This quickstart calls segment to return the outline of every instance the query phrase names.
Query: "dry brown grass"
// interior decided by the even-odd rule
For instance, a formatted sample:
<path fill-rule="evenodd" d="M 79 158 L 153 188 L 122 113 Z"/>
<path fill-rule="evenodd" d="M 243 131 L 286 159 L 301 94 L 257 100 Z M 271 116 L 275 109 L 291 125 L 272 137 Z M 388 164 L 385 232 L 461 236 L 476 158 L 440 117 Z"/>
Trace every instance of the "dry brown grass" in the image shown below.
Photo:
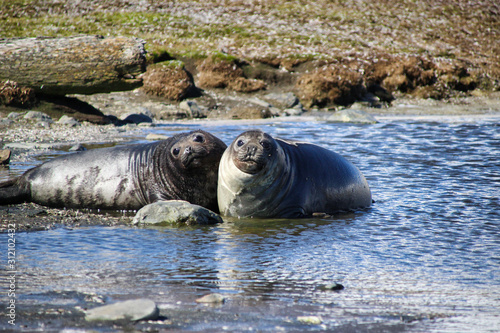
<path fill-rule="evenodd" d="M 34 90 L 30 88 L 24 87 L 20 87 L 16 82 L 10 81 L 6 81 L 4 82 L 0 82 L 0 105 L 12 106 L 17 107 L 28 107 L 34 105 L 36 102 L 36 98 Z"/>
<path fill-rule="evenodd" d="M 195 87 L 193 80 L 189 73 L 185 70 L 183 66 L 172 66 L 172 64 L 166 64 L 161 63 L 149 66 L 146 72 L 143 76 L 143 85 L 142 89 L 149 94 L 166 98 L 175 101 L 179 101 L 188 96 Z"/>
<path fill-rule="evenodd" d="M 304 74 L 298 81 L 296 86 L 299 92 L 299 98 L 306 107 L 310 107 L 314 105 L 321 106 L 326 106 L 332 104 L 336 104 L 345 105 L 353 103 L 362 98 L 365 92 L 365 88 L 363 84 L 363 78 L 361 74 L 347 67 L 336 65 L 331 65 L 320 68 L 312 73 Z"/>
<path fill-rule="evenodd" d="M 316 0 L 194 0 L 184 1 L 148 0 L 144 1 L 114 0 L 55 1 L 49 0 L 11 0 L 0 5 L 0 30 L 5 37 L 36 36 L 65 36 L 79 34 L 119 35 L 140 37 L 146 40 L 146 48 L 152 52 L 166 51 L 175 57 L 205 59 L 215 52 L 222 51 L 242 61 L 258 61 L 290 71 L 298 71 L 304 62 L 322 63 L 299 80 L 298 89 L 310 104 L 348 103 L 364 89 L 381 92 L 381 96 L 397 91 L 421 97 L 443 98 L 479 87 L 485 90 L 500 90 L 500 6 L 497 0 L 430 0 L 426 1 L 408 0 Z M 218 64 L 206 62 L 199 67 L 199 85 L 208 88 L 225 88 L 238 91 L 252 91 L 265 87 L 263 82 L 250 81 L 242 74 L 241 67 L 232 60 Z M 348 63 L 356 63 L 358 67 L 347 70 L 337 66 Z M 329 64 L 327 71 L 321 69 L 325 63 Z M 349 87 L 354 91 L 345 91 Z"/>
<path fill-rule="evenodd" d="M 262 80 L 250 79 L 246 78 L 240 62 L 236 59 L 232 57 L 226 57 L 218 53 L 207 58 L 200 63 L 197 68 L 199 72 L 198 84 L 203 88 L 227 88 L 239 92 L 251 92 L 261 90 L 266 88 L 266 84 Z"/>

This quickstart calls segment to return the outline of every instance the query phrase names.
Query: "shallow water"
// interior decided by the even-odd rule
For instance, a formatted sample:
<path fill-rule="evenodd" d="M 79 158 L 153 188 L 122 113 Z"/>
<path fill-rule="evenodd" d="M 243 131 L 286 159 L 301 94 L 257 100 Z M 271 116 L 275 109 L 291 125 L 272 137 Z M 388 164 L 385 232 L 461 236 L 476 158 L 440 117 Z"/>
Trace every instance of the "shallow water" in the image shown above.
<path fill-rule="evenodd" d="M 228 220 L 217 226 L 184 228 L 91 227 L 16 234 L 18 271 L 18 302 L 32 305 L 50 303 L 65 305 L 82 303 L 79 295 L 98 294 L 110 301 L 146 296 L 154 299 L 167 313 L 183 309 L 208 312 L 207 316 L 239 315 L 239 319 L 216 319 L 186 323 L 179 328 L 186 330 L 267 330 L 412 331 L 416 332 L 497 331 L 500 325 L 500 126 L 497 119 L 438 118 L 429 120 L 387 119 L 372 125 L 337 124 L 316 121 L 263 123 L 224 122 L 185 125 L 185 130 L 203 127 L 229 144 L 236 135 L 249 128 L 259 128 L 275 136 L 312 142 L 340 153 L 360 168 L 370 184 L 375 203 L 371 209 L 322 219 L 286 220 Z M 226 296 L 226 303 L 217 307 L 198 306 L 193 300 L 209 292 L 220 292 Z M 325 291 L 317 288 L 332 282 L 341 283 L 346 288 L 341 291 Z M 298 320 L 299 315 L 321 317 L 321 324 L 305 323 Z M 177 124 L 175 129 L 165 126 L 149 130 L 163 134 L 171 134 L 179 129 Z M 7 302 L 4 292 L 0 299 L 3 304 Z M 7 244 L 5 233 L 0 243 Z"/>

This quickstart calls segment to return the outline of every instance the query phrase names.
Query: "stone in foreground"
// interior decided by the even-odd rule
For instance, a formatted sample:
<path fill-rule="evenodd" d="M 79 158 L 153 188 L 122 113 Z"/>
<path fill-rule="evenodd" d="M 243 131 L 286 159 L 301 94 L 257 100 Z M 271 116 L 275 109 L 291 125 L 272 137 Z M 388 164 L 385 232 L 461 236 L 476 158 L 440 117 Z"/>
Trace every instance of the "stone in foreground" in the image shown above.
<path fill-rule="evenodd" d="M 160 201 L 145 206 L 138 211 L 135 216 L 132 223 L 134 224 L 163 225 L 177 225 L 181 224 L 192 225 L 203 225 L 214 224 L 223 222 L 222 218 L 217 214 L 201 206 L 192 204 L 186 201 L 178 200 L 172 200 L 168 201 Z"/>
<path fill-rule="evenodd" d="M 94 308 L 87 311 L 85 318 L 88 321 L 105 321 L 128 320 L 132 321 L 151 320 L 158 318 L 159 314 L 159 310 L 154 301 L 146 299 L 137 299 L 135 300 L 130 300 Z"/>

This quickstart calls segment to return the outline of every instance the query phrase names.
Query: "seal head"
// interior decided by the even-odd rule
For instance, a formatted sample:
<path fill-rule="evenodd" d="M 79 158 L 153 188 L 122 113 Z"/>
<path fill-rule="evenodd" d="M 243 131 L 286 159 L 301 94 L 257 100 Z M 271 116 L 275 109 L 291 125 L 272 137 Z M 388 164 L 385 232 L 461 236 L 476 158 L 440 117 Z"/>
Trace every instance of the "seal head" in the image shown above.
<path fill-rule="evenodd" d="M 230 147 L 233 151 L 232 156 L 232 160 L 236 167 L 244 173 L 253 174 L 257 174 L 267 167 L 272 158 L 276 154 L 278 147 L 277 143 L 272 137 L 265 133 L 257 131 L 249 131 L 240 135 Z"/>
<path fill-rule="evenodd" d="M 218 212 L 216 193 L 219 161 L 226 147 L 221 140 L 209 133 L 201 130 L 188 133 L 181 133 L 163 141 L 155 151 L 152 159 L 156 165 L 158 163 L 162 165 L 151 170 L 151 175 L 143 174 L 142 177 L 147 178 L 147 188 L 144 192 L 148 195 L 147 202 L 153 202 L 159 200 L 185 200 L 212 210 Z"/>
<path fill-rule="evenodd" d="M 207 156 L 214 147 L 214 145 L 206 146 L 207 140 L 212 139 L 210 135 L 207 139 L 207 133 L 199 131 L 191 133 L 187 136 L 179 138 L 179 140 L 173 142 L 171 150 L 170 150 L 173 162 L 175 160 L 178 167 L 186 169 L 200 167 L 202 164 L 202 159 Z M 212 140 L 208 143 L 213 143 Z"/>

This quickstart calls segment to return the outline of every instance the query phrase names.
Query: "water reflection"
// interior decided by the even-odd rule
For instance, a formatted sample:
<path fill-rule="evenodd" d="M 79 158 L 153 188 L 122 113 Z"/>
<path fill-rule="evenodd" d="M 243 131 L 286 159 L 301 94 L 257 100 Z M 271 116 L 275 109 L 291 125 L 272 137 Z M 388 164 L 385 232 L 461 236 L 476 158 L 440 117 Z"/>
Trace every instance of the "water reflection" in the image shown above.
<path fill-rule="evenodd" d="M 327 328 L 344 327 L 384 322 L 399 327 L 401 316 L 409 316 L 422 323 L 415 331 L 489 330 L 499 324 L 498 313 L 500 306 L 500 198 L 500 175 L 498 160 L 500 153 L 500 134 L 496 122 L 460 123 L 387 121 L 367 126 L 308 121 L 300 123 L 212 124 L 205 128 L 229 143 L 241 132 L 250 128 L 259 128 L 273 135 L 313 142 L 338 152 L 348 158 L 362 170 L 369 182 L 376 203 L 368 210 L 321 219 L 287 220 L 264 220 L 226 219 L 222 225 L 193 228 L 161 228 L 95 227 L 70 230 L 62 228 L 45 232 L 18 234 L 19 267 L 23 271 L 20 289 L 24 298 L 46 292 L 62 291 L 95 292 L 107 295 L 145 296 L 169 295 L 173 289 L 189 294 L 198 290 L 219 291 L 231 296 L 222 309 L 238 309 L 257 315 L 252 327 L 259 328 L 259 319 L 279 318 L 282 322 L 295 315 L 320 315 Z M 333 281 L 341 283 L 347 288 L 341 292 L 318 291 L 317 286 Z M 190 125 L 185 128 L 160 127 L 153 130 L 163 134 L 194 129 L 201 125 Z"/>

